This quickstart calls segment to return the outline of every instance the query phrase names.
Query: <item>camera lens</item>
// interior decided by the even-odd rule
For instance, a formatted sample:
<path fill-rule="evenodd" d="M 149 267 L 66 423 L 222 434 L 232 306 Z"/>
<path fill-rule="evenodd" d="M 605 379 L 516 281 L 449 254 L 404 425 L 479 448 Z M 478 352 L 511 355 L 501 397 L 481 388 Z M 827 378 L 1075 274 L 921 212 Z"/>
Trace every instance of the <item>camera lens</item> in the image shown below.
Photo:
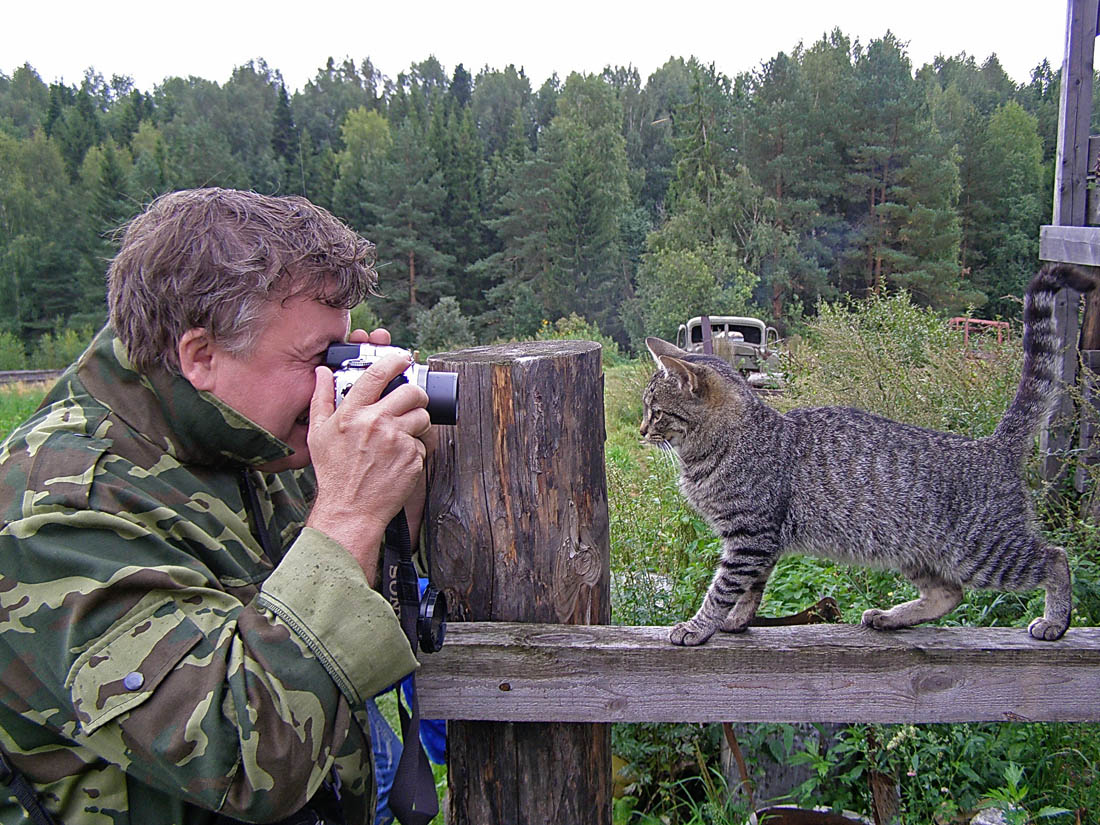
<path fill-rule="evenodd" d="M 457 421 L 457 410 L 458 398 L 457 393 L 458 373 L 432 370 L 427 370 L 424 389 L 428 396 L 429 400 L 427 407 L 432 424 L 454 425 Z"/>
<path fill-rule="evenodd" d="M 419 646 L 423 652 L 430 653 L 437 652 L 442 648 L 445 637 L 447 613 L 447 601 L 445 595 L 429 583 L 425 589 L 420 601 L 417 628 Z"/>

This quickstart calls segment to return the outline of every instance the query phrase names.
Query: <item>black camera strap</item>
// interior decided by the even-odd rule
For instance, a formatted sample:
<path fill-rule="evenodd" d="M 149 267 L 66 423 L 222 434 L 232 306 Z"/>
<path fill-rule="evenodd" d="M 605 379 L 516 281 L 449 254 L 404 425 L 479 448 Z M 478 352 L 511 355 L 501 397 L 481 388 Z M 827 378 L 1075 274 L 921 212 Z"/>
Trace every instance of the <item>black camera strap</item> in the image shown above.
<path fill-rule="evenodd" d="M 407 711 L 398 696 L 398 708 L 401 722 L 403 748 L 389 796 L 389 805 L 401 825 L 428 825 L 438 812 L 438 801 L 432 769 L 420 740 L 420 714 L 414 680 Z M 420 610 L 420 598 L 417 573 L 412 558 L 411 541 L 406 515 L 402 509 L 387 526 L 383 563 L 383 592 L 393 605 L 415 656 L 418 649 L 418 621 Z"/>

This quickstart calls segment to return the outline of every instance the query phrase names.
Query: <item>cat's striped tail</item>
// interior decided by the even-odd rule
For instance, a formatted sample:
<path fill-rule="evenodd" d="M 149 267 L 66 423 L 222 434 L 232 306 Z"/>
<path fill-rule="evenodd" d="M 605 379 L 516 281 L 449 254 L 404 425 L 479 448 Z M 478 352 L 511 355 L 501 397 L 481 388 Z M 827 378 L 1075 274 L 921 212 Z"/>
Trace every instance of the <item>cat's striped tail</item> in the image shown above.
<path fill-rule="evenodd" d="M 1058 336 L 1054 320 L 1055 295 L 1066 287 L 1085 293 L 1099 284 L 1095 277 L 1073 266 L 1062 264 L 1052 264 L 1043 267 L 1030 282 L 1024 296 L 1023 366 L 1021 380 L 1015 397 L 995 431 L 994 438 L 1014 447 L 1022 453 L 1030 450 L 1035 433 L 1048 417 L 1061 389 L 1059 362 L 1063 343 Z M 1076 342 L 1067 342 L 1072 347 Z"/>

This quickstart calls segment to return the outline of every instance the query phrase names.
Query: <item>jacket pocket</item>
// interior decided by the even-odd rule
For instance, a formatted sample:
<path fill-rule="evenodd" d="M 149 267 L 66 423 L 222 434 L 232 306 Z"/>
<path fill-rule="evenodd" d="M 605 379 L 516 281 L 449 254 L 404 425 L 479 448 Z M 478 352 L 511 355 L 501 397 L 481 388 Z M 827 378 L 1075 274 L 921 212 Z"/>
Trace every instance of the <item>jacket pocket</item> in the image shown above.
<path fill-rule="evenodd" d="M 199 628 L 181 612 L 172 600 L 168 599 L 129 617 L 103 637 L 100 641 L 82 653 L 73 666 L 66 681 L 82 731 L 90 734 L 123 713 L 136 707 L 149 698 L 159 683 L 204 636 Z"/>

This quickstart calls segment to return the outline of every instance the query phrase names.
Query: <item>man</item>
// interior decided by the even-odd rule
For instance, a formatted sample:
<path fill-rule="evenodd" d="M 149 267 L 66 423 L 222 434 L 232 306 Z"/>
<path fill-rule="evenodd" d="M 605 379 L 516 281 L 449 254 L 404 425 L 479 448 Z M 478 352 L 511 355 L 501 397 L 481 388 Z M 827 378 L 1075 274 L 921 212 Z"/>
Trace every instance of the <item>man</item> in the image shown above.
<path fill-rule="evenodd" d="M 430 428 L 424 392 L 409 383 L 380 398 L 382 389 L 409 365 L 400 355 L 384 358 L 367 370 L 338 408 L 323 352 L 334 341 L 389 343 L 388 332 L 349 331 L 349 310 L 375 286 L 372 245 L 305 200 L 207 188 L 164 195 L 130 224 L 108 274 L 109 324 L 55 386 L 40 409 L 0 449 L 0 746 L 57 822 L 150 825 L 217 822 L 373 822 L 374 782 L 366 704 L 373 695 L 412 671 L 417 664 L 389 604 L 375 591 L 385 525 L 404 505 L 414 525 L 422 509 L 425 444 Z M 11 798 L 0 807 L 3 823 L 33 821 Z"/>

